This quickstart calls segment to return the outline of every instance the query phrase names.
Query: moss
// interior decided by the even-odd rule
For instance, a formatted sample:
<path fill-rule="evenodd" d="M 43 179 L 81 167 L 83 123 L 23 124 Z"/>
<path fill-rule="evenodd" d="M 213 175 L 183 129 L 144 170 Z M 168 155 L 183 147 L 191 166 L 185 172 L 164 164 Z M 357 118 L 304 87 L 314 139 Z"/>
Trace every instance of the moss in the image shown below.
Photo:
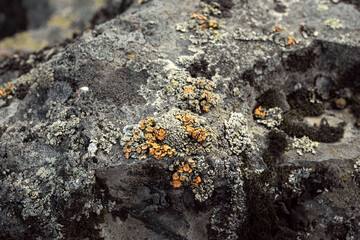
<path fill-rule="evenodd" d="M 278 107 L 282 109 L 284 111 L 286 111 L 285 95 L 280 93 L 282 92 L 278 89 L 270 89 L 265 92 L 259 97 L 256 99 L 257 103 L 257 106 L 261 106 L 264 108 L 268 109 Z"/>
<path fill-rule="evenodd" d="M 209 65 L 207 61 L 203 59 L 199 60 L 200 61 L 195 62 L 189 66 L 188 70 L 190 73 L 191 77 L 195 78 L 200 77 L 204 77 L 207 79 L 211 79 L 211 77 L 215 75 L 215 69 L 211 68 L 211 69 L 208 68 L 208 64 Z"/>
<path fill-rule="evenodd" d="M 306 72 L 306 71 L 314 66 L 314 63 L 318 57 L 313 47 L 309 47 L 311 48 L 301 49 L 290 54 L 286 59 L 284 57 L 283 61 L 283 65 L 291 72 Z"/>
<path fill-rule="evenodd" d="M 312 103 L 311 100 L 312 93 L 309 91 L 303 88 L 293 92 L 287 96 L 287 100 L 292 110 L 296 111 L 299 115 L 303 117 L 310 116 L 318 116 L 322 114 L 324 112 L 324 108 L 322 103 Z"/>
<path fill-rule="evenodd" d="M 273 130 L 269 132 L 267 136 L 268 142 L 268 151 L 275 157 L 280 157 L 285 151 L 288 146 L 289 143 L 288 143 L 286 134 L 284 132 L 280 131 Z"/>
<path fill-rule="evenodd" d="M 21 83 L 16 89 L 15 93 L 15 97 L 16 97 L 21 100 L 24 99 L 27 94 L 29 90 L 30 86 L 29 84 L 23 84 Z"/>
<path fill-rule="evenodd" d="M 297 115 L 292 112 L 287 112 L 289 113 L 284 114 L 284 119 L 281 125 L 280 124 L 280 129 L 292 137 L 296 137 L 300 138 L 304 136 L 308 136 L 311 140 L 319 142 L 331 143 L 339 141 L 343 136 L 345 123 L 340 123 L 337 127 L 330 126 L 324 117 L 321 121 L 320 126 L 315 126 L 317 125 L 311 126 L 305 123 L 298 120 Z"/>
<path fill-rule="evenodd" d="M 240 232 L 241 239 L 252 239 L 256 240 L 267 239 L 273 239 L 274 234 L 280 227 L 279 225 L 280 223 L 276 213 L 276 209 L 274 205 L 274 199 L 271 195 L 266 193 L 261 189 L 261 185 L 259 183 L 257 178 L 246 180 L 244 188 L 247 194 L 246 205 L 248 210 L 248 214 L 246 222 Z"/>

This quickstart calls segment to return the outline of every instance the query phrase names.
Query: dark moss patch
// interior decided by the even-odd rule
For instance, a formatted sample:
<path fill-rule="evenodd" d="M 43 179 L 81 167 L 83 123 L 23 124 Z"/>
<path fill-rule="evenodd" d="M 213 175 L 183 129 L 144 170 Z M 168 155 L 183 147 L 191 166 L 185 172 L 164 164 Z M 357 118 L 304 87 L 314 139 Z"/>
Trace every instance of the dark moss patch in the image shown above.
<path fill-rule="evenodd" d="M 272 130 L 267 135 L 268 146 L 267 148 L 263 150 L 262 155 L 263 160 L 269 169 L 270 172 L 267 174 L 271 174 L 271 171 L 273 171 L 278 163 L 281 156 L 285 151 L 289 144 L 287 139 L 287 135 L 283 132 L 282 131 Z M 268 179 L 264 182 L 269 182 L 270 180 Z"/>
<path fill-rule="evenodd" d="M 360 62 L 354 64 L 342 74 L 336 82 L 337 82 L 337 84 L 336 89 L 347 88 L 351 89 L 354 93 L 360 93 Z"/>
<path fill-rule="evenodd" d="M 95 97 L 101 100 L 107 101 L 111 98 L 115 104 L 119 106 L 126 104 L 131 104 L 140 105 L 145 103 L 146 101 L 138 92 L 141 86 L 147 83 L 149 75 L 146 70 L 136 72 L 126 67 L 114 68 L 101 62 L 94 62 L 82 65 L 77 74 L 79 76 L 79 80 L 75 80 L 75 78 L 68 77 L 69 73 L 59 71 L 56 79 L 64 79 L 69 82 L 71 86 L 75 83 L 78 85 L 75 89 L 76 89 L 80 86 L 87 86 L 94 91 Z M 96 79 L 102 79 L 102 81 L 93 81 Z"/>
<path fill-rule="evenodd" d="M 204 2 L 211 5 L 215 2 L 219 4 L 221 13 L 219 17 L 223 18 L 227 18 L 231 17 L 231 13 L 230 11 L 234 4 L 232 0 L 201 0 Z"/>
<path fill-rule="evenodd" d="M 277 3 L 275 7 L 274 8 L 275 11 L 281 13 L 285 13 L 287 9 L 288 8 L 284 5 L 280 3 Z"/>
<path fill-rule="evenodd" d="M 328 234 L 329 239 L 346 239 L 347 233 L 348 235 L 349 230 L 348 225 L 347 227 L 345 223 L 331 223 L 327 226 L 326 231 L 327 236 Z"/>
<path fill-rule="evenodd" d="M 289 55 L 286 59 L 283 59 L 283 64 L 287 69 L 288 70 L 298 72 L 304 72 L 313 67 L 315 61 L 318 57 L 316 53 L 313 48 L 305 48 L 307 49 L 302 49 L 298 51 L 296 51 L 290 54 Z"/>
<path fill-rule="evenodd" d="M 267 109 L 277 107 L 281 108 L 284 111 L 288 110 L 288 106 L 286 102 L 286 98 L 285 94 L 281 91 L 277 89 L 269 89 L 256 99 L 257 103 L 257 107 L 260 106 Z"/>
<path fill-rule="evenodd" d="M 276 233 L 281 229 L 280 225 L 284 225 L 278 218 L 273 196 L 270 194 L 263 192 L 259 183 L 259 179 L 255 178 L 256 179 L 250 179 L 245 182 L 244 188 L 247 194 L 246 204 L 248 211 L 248 215 L 246 221 L 243 225 L 244 227 L 241 229 L 239 234 L 241 239 L 257 240 L 274 239 Z"/>
<path fill-rule="evenodd" d="M 330 126 L 324 117 L 321 121 L 320 126 L 310 126 L 305 123 L 300 121 L 291 111 L 283 115 L 284 119 L 279 128 L 292 137 L 296 137 L 300 138 L 304 136 L 308 136 L 311 140 L 320 142 L 331 143 L 339 141 L 343 136 L 345 123 L 340 123 L 337 127 Z"/>
<path fill-rule="evenodd" d="M 243 72 L 242 77 L 241 77 L 244 81 L 249 83 L 251 87 L 254 87 L 255 85 L 255 74 L 253 69 L 249 69 Z"/>
<path fill-rule="evenodd" d="M 113 210 L 111 213 L 112 217 L 114 218 L 118 217 L 124 222 L 128 219 L 129 215 L 129 208 L 122 206 L 124 207 L 122 207 L 118 210 Z"/>
<path fill-rule="evenodd" d="M 198 77 L 204 77 L 208 79 L 212 79 L 210 78 L 215 75 L 215 69 L 209 69 L 208 66 L 209 65 L 207 61 L 203 59 L 201 60 L 196 62 L 190 65 L 189 69 L 188 67 L 188 71 L 189 71 L 191 76 L 195 78 Z"/>
<path fill-rule="evenodd" d="M 287 135 L 284 133 L 285 132 L 272 130 L 272 131 L 269 132 L 267 136 L 268 142 L 268 150 L 272 155 L 276 157 L 280 157 L 285 151 L 288 146 Z"/>
<path fill-rule="evenodd" d="M 313 103 L 311 102 L 312 94 L 311 92 L 303 88 L 300 89 L 291 93 L 287 96 L 287 100 L 292 110 L 296 111 L 299 115 L 303 117 L 308 116 L 318 116 L 320 115 L 324 112 L 324 108 L 322 103 Z"/>
<path fill-rule="evenodd" d="M 30 87 L 30 85 L 28 84 L 20 84 L 17 88 L 15 93 L 15 97 L 16 97 L 21 100 L 24 99 L 27 94 Z"/>

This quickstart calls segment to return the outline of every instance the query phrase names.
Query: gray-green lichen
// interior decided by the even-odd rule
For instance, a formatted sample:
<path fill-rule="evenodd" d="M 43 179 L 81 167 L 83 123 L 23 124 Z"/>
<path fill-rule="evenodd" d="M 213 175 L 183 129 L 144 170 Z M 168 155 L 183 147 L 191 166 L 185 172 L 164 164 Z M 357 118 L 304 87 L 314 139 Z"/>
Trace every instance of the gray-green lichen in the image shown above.
<path fill-rule="evenodd" d="M 301 138 L 294 137 L 293 139 L 292 148 L 296 149 L 298 150 L 296 150 L 299 155 L 303 155 L 305 153 L 310 153 L 314 154 L 316 153 L 315 148 L 319 147 L 319 143 L 315 141 L 310 140 L 307 136 L 304 136 Z"/>
<path fill-rule="evenodd" d="M 301 182 L 303 179 L 307 179 L 310 175 L 311 171 L 312 173 L 314 169 L 302 167 L 304 168 L 299 168 L 291 171 L 289 174 L 288 178 L 288 182 L 287 182 L 282 185 L 292 191 L 292 193 L 299 196 L 302 193 Z"/>
<path fill-rule="evenodd" d="M 251 150 L 253 146 L 250 136 L 248 132 L 248 127 L 247 120 L 242 113 L 241 113 L 236 112 L 232 113 L 228 121 L 225 122 L 226 136 L 226 138 L 229 142 L 231 151 L 236 154 L 238 155 L 247 150 Z"/>

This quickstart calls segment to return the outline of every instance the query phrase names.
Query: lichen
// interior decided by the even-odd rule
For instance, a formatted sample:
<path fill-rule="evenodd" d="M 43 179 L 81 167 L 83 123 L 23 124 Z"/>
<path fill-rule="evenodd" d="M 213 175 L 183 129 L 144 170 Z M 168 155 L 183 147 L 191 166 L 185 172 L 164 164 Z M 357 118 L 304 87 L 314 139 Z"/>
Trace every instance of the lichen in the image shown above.
<path fill-rule="evenodd" d="M 283 112 L 282 109 L 277 107 L 268 109 L 264 109 L 260 107 L 256 109 L 254 114 L 256 118 L 256 122 L 263 124 L 267 127 L 271 129 L 280 126 L 281 123 L 283 119 L 282 116 Z"/>
<path fill-rule="evenodd" d="M 324 23 L 325 25 L 330 27 L 332 29 L 339 29 L 343 27 L 342 24 L 341 24 L 339 19 L 331 18 L 324 21 Z"/>
<path fill-rule="evenodd" d="M 320 143 L 311 140 L 306 136 L 304 136 L 301 138 L 294 137 L 293 139 L 292 148 L 293 148 L 297 149 L 297 153 L 300 155 L 302 155 L 305 153 L 310 153 L 314 154 L 316 153 L 315 148 L 317 148 L 319 144 Z"/>
<path fill-rule="evenodd" d="M 184 86 L 182 94 L 180 96 L 180 106 L 184 106 L 183 108 L 191 110 L 198 113 L 207 112 L 211 109 L 209 108 L 216 106 L 219 96 L 213 92 L 215 87 L 212 81 L 204 79 L 195 79 L 189 78 L 187 82 L 189 84 Z"/>
<path fill-rule="evenodd" d="M 243 114 L 241 113 L 235 112 L 233 113 L 232 113 L 228 121 L 225 122 L 226 135 L 226 139 L 228 140 L 230 144 L 230 148 L 232 152 L 238 155 L 247 150 L 251 150 L 252 148 L 252 144 L 250 136 L 248 132 L 248 128 L 247 121 Z"/>

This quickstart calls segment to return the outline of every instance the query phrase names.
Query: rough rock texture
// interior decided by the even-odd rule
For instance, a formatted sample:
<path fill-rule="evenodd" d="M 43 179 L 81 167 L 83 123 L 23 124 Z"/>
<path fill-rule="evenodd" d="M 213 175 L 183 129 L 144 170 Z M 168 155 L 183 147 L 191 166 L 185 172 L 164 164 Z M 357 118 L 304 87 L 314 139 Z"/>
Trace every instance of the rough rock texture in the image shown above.
<path fill-rule="evenodd" d="M 358 143 L 360 122 L 360 13 L 356 1 L 266 1 L 220 0 L 212 1 L 144 0 L 132 4 L 120 15 L 87 31 L 72 41 L 31 54 L 2 56 L 0 70 L 0 239 L 359 239 L 360 148 Z"/>

